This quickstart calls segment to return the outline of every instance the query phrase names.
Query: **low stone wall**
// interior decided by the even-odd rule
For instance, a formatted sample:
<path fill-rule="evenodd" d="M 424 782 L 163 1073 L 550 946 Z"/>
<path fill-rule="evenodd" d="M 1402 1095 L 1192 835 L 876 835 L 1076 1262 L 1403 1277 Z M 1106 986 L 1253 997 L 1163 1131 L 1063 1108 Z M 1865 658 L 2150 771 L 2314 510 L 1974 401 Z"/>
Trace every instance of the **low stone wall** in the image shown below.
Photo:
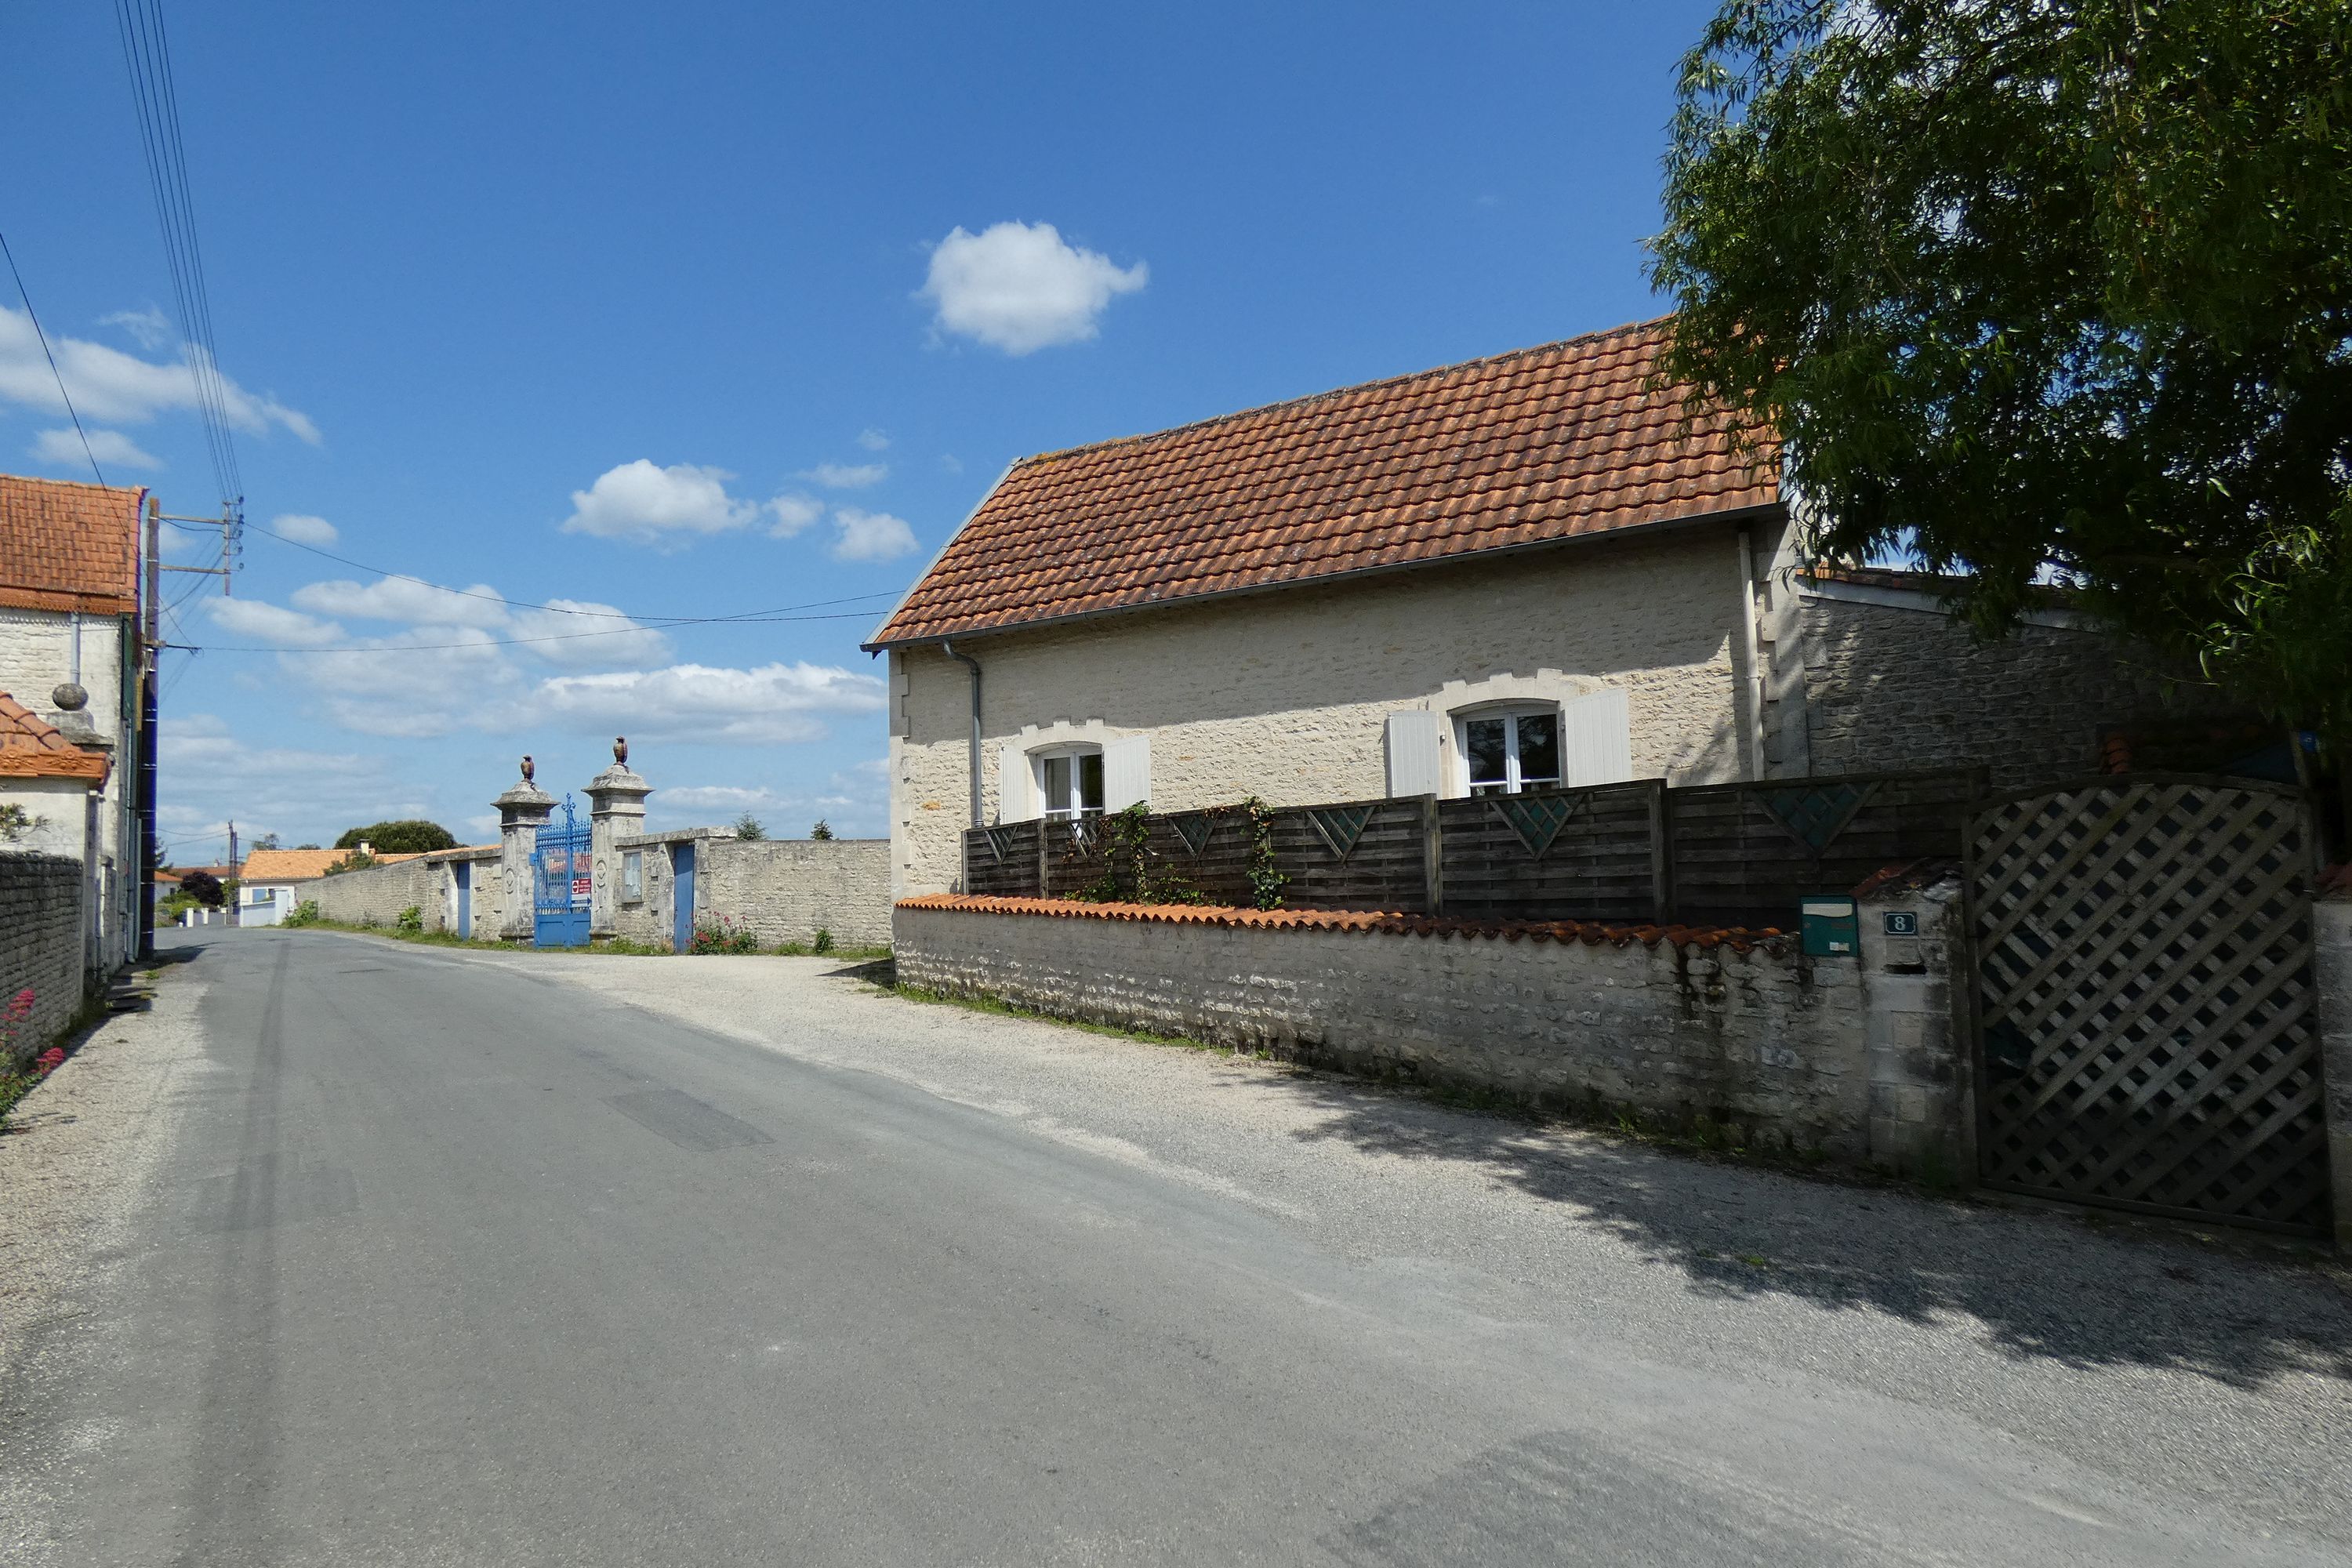
<path fill-rule="evenodd" d="M 2339 889 L 2314 901 L 2315 978 L 2317 994 L 2336 1247 L 2340 1254 L 2352 1255 L 2352 878 L 2347 878 Z"/>
<path fill-rule="evenodd" d="M 35 997 L 32 1012 L 15 1039 L 13 1059 L 0 1065 L 16 1068 L 57 1039 L 81 1007 L 86 990 L 84 885 L 81 864 L 74 858 L 50 854 L 0 853 L 0 1009 L 5 1009 L 21 991 L 30 987 Z"/>
<path fill-rule="evenodd" d="M 460 862 L 467 867 L 469 929 L 461 933 L 471 940 L 498 941 L 506 909 L 500 850 L 496 845 L 433 852 L 425 859 L 436 868 L 441 903 L 438 916 L 428 907 L 426 912 L 428 929 L 456 931 L 457 927 L 457 872 Z"/>
<path fill-rule="evenodd" d="M 298 889 L 295 901 L 316 900 L 322 917 L 343 923 L 391 927 L 408 906 L 419 906 L 427 930 L 444 929 L 441 868 L 420 857 L 320 878 Z"/>
<path fill-rule="evenodd" d="M 669 945 L 675 931 L 675 858 L 679 847 L 691 844 L 697 858 L 693 917 L 698 921 L 725 918 L 749 930 L 762 945 L 808 942 L 824 928 L 844 947 L 883 946 L 892 940 L 887 840 L 742 840 L 723 830 L 706 828 L 615 837 L 615 855 L 641 854 L 640 898 L 614 903 L 614 935 L 654 945 Z"/>
<path fill-rule="evenodd" d="M 1243 911 L 940 897 L 903 901 L 893 911 L 899 980 L 953 994 L 991 995 L 1063 1016 L 1199 1037 L 1374 1076 L 1499 1092 L 1532 1105 L 1580 1110 L 1627 1107 L 1679 1124 L 1706 1117 L 1748 1143 L 1811 1150 L 1940 1181 L 1966 1182 L 1974 1169 L 1970 1077 L 1949 986 L 1957 885 L 1881 890 L 1865 908 L 1862 957 L 1807 960 L 1787 936 L 1564 924 L 1518 926 L 1328 911 Z M 1919 938 L 1873 937 L 1886 909 L 1916 910 Z"/>

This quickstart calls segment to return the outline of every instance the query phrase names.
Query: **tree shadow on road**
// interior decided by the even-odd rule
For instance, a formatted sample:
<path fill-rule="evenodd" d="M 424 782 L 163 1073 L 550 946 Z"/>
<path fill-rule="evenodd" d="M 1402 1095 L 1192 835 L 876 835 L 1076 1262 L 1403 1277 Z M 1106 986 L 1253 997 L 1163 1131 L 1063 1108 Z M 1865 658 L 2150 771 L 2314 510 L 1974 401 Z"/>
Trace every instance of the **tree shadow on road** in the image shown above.
<path fill-rule="evenodd" d="M 1958 1313 L 1980 1322 L 1992 1342 L 2014 1354 L 2080 1364 L 2185 1368 L 2242 1387 L 2295 1370 L 2352 1380 L 2352 1294 L 2339 1268 L 2252 1240 L 2203 1239 L 2127 1220 L 1932 1196 L 1914 1188 L 1794 1173 L 1655 1146 L 1635 1139 L 1452 1109 L 1414 1094 L 1356 1080 L 1309 1074 L 1288 1081 L 1327 1118 L 1299 1139 L 1340 1141 L 1366 1152 L 1474 1165 L 1500 1184 L 1557 1205 L 1683 1272 L 1694 1291 L 1725 1298 L 1791 1297 L 1831 1309 L 1871 1310 L 1917 1322 Z"/>

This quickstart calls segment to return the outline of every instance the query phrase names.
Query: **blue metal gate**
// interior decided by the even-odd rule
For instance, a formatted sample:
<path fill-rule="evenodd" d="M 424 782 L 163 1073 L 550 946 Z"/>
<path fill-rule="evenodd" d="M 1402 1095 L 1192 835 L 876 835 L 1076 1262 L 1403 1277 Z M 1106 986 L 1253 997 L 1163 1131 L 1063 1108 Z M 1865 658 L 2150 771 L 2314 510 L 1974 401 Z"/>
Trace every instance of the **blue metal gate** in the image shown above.
<path fill-rule="evenodd" d="M 557 828 L 551 821 L 539 830 L 533 859 L 535 945 L 541 947 L 576 947 L 589 944 L 593 867 L 590 827 L 577 824 L 572 801 L 568 794 L 563 802 L 564 826 Z"/>
<path fill-rule="evenodd" d="M 674 846 L 674 912 L 673 951 L 683 954 L 690 951 L 694 924 L 695 889 L 697 874 L 695 843 L 682 840 Z"/>
<path fill-rule="evenodd" d="M 453 863 L 457 906 L 456 928 L 461 939 L 470 940 L 473 935 L 471 917 L 470 862 L 459 860 Z"/>

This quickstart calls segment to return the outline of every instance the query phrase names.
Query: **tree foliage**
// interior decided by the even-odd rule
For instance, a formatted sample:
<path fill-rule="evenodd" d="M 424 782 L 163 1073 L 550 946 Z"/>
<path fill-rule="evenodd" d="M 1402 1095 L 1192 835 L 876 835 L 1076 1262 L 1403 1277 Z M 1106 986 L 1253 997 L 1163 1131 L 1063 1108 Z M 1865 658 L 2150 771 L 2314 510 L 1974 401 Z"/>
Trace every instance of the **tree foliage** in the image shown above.
<path fill-rule="evenodd" d="M 747 810 L 739 818 L 734 826 L 735 835 L 740 840 L 761 840 L 766 837 L 764 827 L 758 818 Z"/>
<path fill-rule="evenodd" d="M 211 873 L 201 870 L 192 870 L 180 879 L 178 890 L 194 902 L 207 908 L 220 908 L 224 902 L 225 893 L 222 882 Z"/>
<path fill-rule="evenodd" d="M 418 818 L 385 821 L 348 830 L 336 840 L 333 848 L 353 849 L 364 842 L 377 854 L 409 854 L 457 847 L 457 841 L 449 831 L 435 823 Z"/>
<path fill-rule="evenodd" d="M 1962 577 L 1952 604 L 1983 633 L 2006 629 L 2053 580 L 2074 584 L 2094 614 L 2205 668 L 2274 715 L 2352 736 L 2352 5 L 2331 0 L 1731 0 L 1685 61 L 1652 276 L 1680 307 L 1664 372 L 1694 387 L 1693 408 L 1726 405 L 1759 447 L 1777 438 L 1818 553 L 1850 560 L 1896 551 Z"/>

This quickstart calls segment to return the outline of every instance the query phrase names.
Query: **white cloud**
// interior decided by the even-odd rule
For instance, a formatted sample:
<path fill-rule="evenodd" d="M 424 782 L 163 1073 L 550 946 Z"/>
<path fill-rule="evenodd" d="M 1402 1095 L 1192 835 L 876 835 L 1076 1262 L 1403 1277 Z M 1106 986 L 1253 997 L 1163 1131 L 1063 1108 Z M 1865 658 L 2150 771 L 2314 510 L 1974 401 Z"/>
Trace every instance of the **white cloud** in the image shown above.
<path fill-rule="evenodd" d="M 298 607 L 321 615 L 450 627 L 502 628 L 510 622 L 509 609 L 488 584 L 477 584 L 464 594 L 405 579 L 386 577 L 367 584 L 341 579 L 314 583 L 295 590 L 289 599 Z"/>
<path fill-rule="evenodd" d="M 118 431 L 95 427 L 88 430 L 89 447 L 86 454 L 81 435 L 70 428 L 39 430 L 29 454 L 42 463 L 84 467 L 91 457 L 103 466 L 156 470 L 163 466 L 160 460 L 140 448 L 131 437 Z"/>
<path fill-rule="evenodd" d="M 272 531 L 296 542 L 319 546 L 331 545 L 339 541 L 339 532 L 331 523 L 320 517 L 306 514 L 280 514 L 273 519 L 269 526 Z"/>
<path fill-rule="evenodd" d="M 522 651 L 545 662 L 576 668 L 650 662 L 670 657 L 670 640 L 658 629 L 643 627 L 614 606 L 595 602 L 558 598 L 549 601 L 547 609 L 516 609 L 509 623 L 515 637 L 549 639 L 529 644 Z"/>
<path fill-rule="evenodd" d="M 772 538 L 793 538 L 821 518 L 825 510 L 823 503 L 810 497 L 785 493 L 767 502 L 767 510 L 777 519 L 768 531 Z"/>
<path fill-rule="evenodd" d="M 867 427 L 860 432 L 856 438 L 856 444 L 863 449 L 873 452 L 879 452 L 888 448 L 890 440 L 887 433 L 876 427 Z"/>
<path fill-rule="evenodd" d="M 887 478 L 889 471 L 886 464 L 877 463 L 854 466 L 825 463 L 803 472 L 801 476 L 824 487 L 835 489 L 855 489 L 869 487 Z"/>
<path fill-rule="evenodd" d="M 724 484 L 735 476 L 719 468 L 683 464 L 662 468 L 642 458 L 613 468 L 598 478 L 588 490 L 572 492 L 574 514 L 562 524 L 563 531 L 641 542 L 660 542 L 672 534 L 711 534 L 747 527 L 761 510 L 754 503 L 730 497 Z"/>
<path fill-rule="evenodd" d="M 221 597 L 204 600 L 206 614 L 221 630 L 264 646 L 314 647 L 337 644 L 345 638 L 343 628 L 332 622 L 255 599 Z"/>
<path fill-rule="evenodd" d="M 1016 356 L 1045 347 L 1089 340 L 1097 335 L 1098 320 L 1115 296 L 1142 289 L 1149 271 L 1141 260 L 1123 270 L 1100 253 L 1066 244 L 1053 225 L 1001 222 L 975 236 L 959 226 L 932 251 L 926 284 L 918 296 L 934 303 L 938 330 L 971 337 Z"/>
<path fill-rule="evenodd" d="M 112 423 L 145 423 L 163 411 L 194 411 L 199 405 L 189 350 L 178 361 L 154 363 L 101 343 L 68 337 L 52 340 L 58 370 L 54 376 L 29 316 L 0 305 L 0 400 L 58 414 L 66 412 L 56 378 L 61 374 L 75 405 L 87 418 Z M 224 375 L 220 379 L 226 415 L 231 426 L 258 436 L 278 426 L 316 446 L 321 437 L 309 417 L 265 395 L 251 394 Z"/>
<path fill-rule="evenodd" d="M 288 845 L 304 841 L 327 842 L 351 824 L 433 814 L 414 785 L 397 780 L 390 757 L 247 745 L 215 715 L 169 715 L 158 731 L 159 831 L 184 863 L 225 854 L 226 823 L 233 817 L 247 846 L 263 832 L 278 832 Z"/>
<path fill-rule="evenodd" d="M 820 739 L 825 731 L 815 715 L 877 712 L 884 704 L 884 683 L 874 676 L 803 662 L 742 669 L 687 664 L 660 668 L 558 677 L 541 682 L 530 697 L 529 711 L 544 720 L 568 721 L 574 728 L 690 740 L 741 743 L 778 743 Z"/>
<path fill-rule="evenodd" d="M 141 311 L 118 311 L 99 318 L 99 325 L 121 327 L 142 348 L 152 353 L 173 341 L 174 330 L 172 322 L 158 307 L 151 306 Z"/>
<path fill-rule="evenodd" d="M 830 552 L 835 560 L 865 562 L 887 561 L 913 552 L 918 546 L 908 523 L 891 514 L 844 507 L 835 509 L 835 518 L 839 531 Z"/>

